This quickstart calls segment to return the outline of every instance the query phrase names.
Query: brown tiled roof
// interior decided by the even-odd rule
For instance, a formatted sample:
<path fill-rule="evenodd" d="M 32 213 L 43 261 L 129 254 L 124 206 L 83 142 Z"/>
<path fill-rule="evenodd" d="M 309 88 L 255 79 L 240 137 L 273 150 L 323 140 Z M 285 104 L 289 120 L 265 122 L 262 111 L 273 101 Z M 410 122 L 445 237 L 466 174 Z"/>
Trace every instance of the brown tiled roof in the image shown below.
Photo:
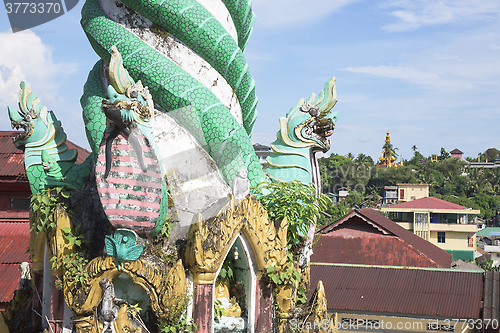
<path fill-rule="evenodd" d="M 394 314 L 436 316 L 452 318 L 479 318 L 481 309 L 483 271 L 465 271 L 449 269 L 415 268 L 411 269 L 407 268 L 358 266 L 333 264 L 313 264 L 311 266 L 311 286 L 316 285 L 321 279 L 325 289 L 328 309 L 336 311 L 349 311 L 374 312 Z"/>
<path fill-rule="evenodd" d="M 456 148 L 454 150 L 450 151 L 450 154 L 463 154 L 463 152 Z"/>
<path fill-rule="evenodd" d="M 433 244 L 405 229 L 378 212 L 370 208 L 364 208 L 355 210 L 337 221 L 327 226 L 320 230 L 325 235 L 331 234 L 335 237 L 352 238 L 345 243 L 355 244 L 352 235 L 348 235 L 345 231 L 340 231 L 344 223 L 348 221 L 364 221 L 366 226 L 371 226 L 372 232 L 367 228 L 365 233 L 356 233 L 360 236 L 371 237 L 369 242 L 360 240 L 358 249 L 351 247 L 353 253 L 345 253 L 346 259 L 349 258 L 355 263 L 371 264 L 410 265 L 447 268 L 451 267 L 451 255 Z M 314 253 L 310 260 L 317 262 L 333 262 L 326 259 L 339 256 L 327 253 L 335 250 L 322 245 L 313 249 Z M 393 251 L 405 250 L 407 251 L 401 259 L 395 258 L 401 254 Z M 371 245 L 380 258 L 375 257 L 369 253 Z M 331 244 L 334 240 L 325 237 L 324 241 Z M 353 251 L 361 251 L 364 247 L 366 253 L 356 253 Z M 396 238 L 400 240 L 403 244 L 397 243 Z M 374 236 L 370 236 L 366 232 L 370 232 Z M 383 244 L 384 240 L 389 243 Z M 373 245 L 370 243 L 373 238 Z M 345 260 L 340 262 L 348 263 Z M 363 242 L 367 244 L 362 246 Z"/>
<path fill-rule="evenodd" d="M 408 209 L 444 209 L 463 210 L 468 208 L 457 204 L 451 203 L 447 201 L 433 197 L 425 197 L 422 198 L 406 202 L 390 206 L 387 208 L 393 209 L 397 209 L 401 208 Z"/>

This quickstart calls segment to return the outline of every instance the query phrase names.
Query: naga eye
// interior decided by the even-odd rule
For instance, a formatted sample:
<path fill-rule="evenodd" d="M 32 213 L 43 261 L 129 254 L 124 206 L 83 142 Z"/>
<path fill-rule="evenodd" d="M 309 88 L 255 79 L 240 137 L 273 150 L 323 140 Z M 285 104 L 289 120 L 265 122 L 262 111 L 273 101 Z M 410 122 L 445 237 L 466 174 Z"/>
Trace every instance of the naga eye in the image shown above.
<path fill-rule="evenodd" d="M 316 107 L 311 107 L 308 112 L 309 112 L 309 113 L 312 117 L 316 117 L 319 116 L 320 112 L 318 108 Z"/>
<path fill-rule="evenodd" d="M 138 93 L 137 90 L 131 90 L 130 93 L 130 97 L 132 98 L 136 98 L 138 97 Z"/>

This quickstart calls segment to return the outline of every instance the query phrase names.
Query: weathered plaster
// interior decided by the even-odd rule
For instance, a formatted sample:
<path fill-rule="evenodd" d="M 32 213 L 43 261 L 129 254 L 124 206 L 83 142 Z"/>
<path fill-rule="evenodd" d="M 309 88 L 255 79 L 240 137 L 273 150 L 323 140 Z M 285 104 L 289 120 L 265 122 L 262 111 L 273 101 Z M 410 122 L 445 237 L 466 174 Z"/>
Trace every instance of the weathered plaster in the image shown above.
<path fill-rule="evenodd" d="M 213 160 L 192 135 L 186 130 L 172 117 L 168 114 L 158 113 L 153 124 L 153 130 L 159 151 L 158 155 L 162 157 L 166 180 L 176 209 L 179 225 L 175 224 L 174 229 L 175 238 L 186 236 L 195 213 L 203 210 L 218 200 L 225 197 L 232 191 L 220 175 Z"/>
<path fill-rule="evenodd" d="M 130 10 L 118 0 L 100 0 L 103 9 L 111 18 L 119 23 L 146 43 L 169 59 L 211 91 L 229 110 L 240 125 L 243 125 L 241 109 L 236 95 L 231 87 L 227 82 L 222 75 L 217 72 L 209 63 L 195 53 L 171 34 L 163 31 L 156 33 L 151 21 L 137 13 Z M 210 5 L 212 11 L 219 6 Z M 222 2 L 219 2 L 221 6 L 225 8 Z"/>

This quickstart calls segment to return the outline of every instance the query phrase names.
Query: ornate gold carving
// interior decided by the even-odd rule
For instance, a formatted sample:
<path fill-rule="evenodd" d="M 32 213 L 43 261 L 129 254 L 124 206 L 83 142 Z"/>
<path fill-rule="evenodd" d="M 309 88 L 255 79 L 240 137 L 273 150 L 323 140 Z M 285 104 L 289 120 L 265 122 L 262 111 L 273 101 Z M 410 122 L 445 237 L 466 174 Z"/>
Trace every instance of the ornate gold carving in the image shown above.
<path fill-rule="evenodd" d="M 267 213 L 253 195 L 249 195 L 236 206 L 233 196 L 229 194 L 227 200 L 219 209 L 215 217 L 205 220 L 200 212 L 195 215 L 189 232 L 185 256 L 187 265 L 193 274 L 193 280 L 200 284 L 213 284 L 216 278 L 216 274 L 237 236 L 241 233 L 249 243 L 254 255 L 258 280 L 267 272 L 267 267 L 272 264 L 278 266 L 284 265 L 287 250 L 286 243 L 287 223 L 284 219 L 275 223 L 269 220 Z"/>
<path fill-rule="evenodd" d="M 64 292 L 65 300 L 69 307 L 77 316 L 75 323 L 78 332 L 98 332 L 95 319 L 95 310 L 101 301 L 102 297 L 102 291 L 99 285 L 99 281 L 104 278 L 108 278 L 113 281 L 122 273 L 128 274 L 131 278 L 133 283 L 143 288 L 149 297 L 151 308 L 158 318 L 162 318 L 166 317 L 171 301 L 185 295 L 187 289 L 185 272 L 181 259 L 167 272 L 150 262 L 140 259 L 133 261 L 125 261 L 123 264 L 123 270 L 118 270 L 114 257 L 107 256 L 93 259 L 85 269 L 89 275 L 88 279 L 84 281 L 82 288 L 69 289 L 66 283 Z M 123 322 L 117 320 L 116 325 L 129 325 L 125 319 Z"/>

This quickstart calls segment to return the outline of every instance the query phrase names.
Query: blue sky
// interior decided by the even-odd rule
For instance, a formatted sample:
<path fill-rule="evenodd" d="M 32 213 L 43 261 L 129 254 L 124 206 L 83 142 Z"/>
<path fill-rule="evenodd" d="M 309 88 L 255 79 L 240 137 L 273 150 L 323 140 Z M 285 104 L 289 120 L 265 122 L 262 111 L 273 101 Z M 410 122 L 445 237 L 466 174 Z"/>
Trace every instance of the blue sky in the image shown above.
<path fill-rule="evenodd" d="M 331 152 L 343 155 L 365 153 L 378 160 L 387 130 L 391 133 L 392 142 L 404 158 L 411 158 L 413 144 L 426 156 L 439 153 L 441 146 L 449 151 L 457 147 L 471 158 L 491 147 L 500 148 L 500 4 L 497 0 L 389 0 L 385 1 L 351 0 L 253 0 L 253 8 L 257 16 L 253 34 L 245 53 L 253 76 L 256 81 L 259 114 L 252 141 L 268 145 L 275 140 L 279 119 L 301 98 L 320 91 L 331 76 L 337 77 L 338 102 L 334 109 L 340 111 L 336 129 L 331 138 Z M 98 59 L 87 40 L 79 24 L 82 1 L 76 7 L 61 17 L 31 30 L 12 34 L 5 9 L 0 9 L 0 111 L 0 130 L 11 130 L 6 105 L 16 106 L 19 81 L 26 80 L 44 104 L 55 112 L 72 141 L 87 148 L 79 100 L 89 71 Z"/>

